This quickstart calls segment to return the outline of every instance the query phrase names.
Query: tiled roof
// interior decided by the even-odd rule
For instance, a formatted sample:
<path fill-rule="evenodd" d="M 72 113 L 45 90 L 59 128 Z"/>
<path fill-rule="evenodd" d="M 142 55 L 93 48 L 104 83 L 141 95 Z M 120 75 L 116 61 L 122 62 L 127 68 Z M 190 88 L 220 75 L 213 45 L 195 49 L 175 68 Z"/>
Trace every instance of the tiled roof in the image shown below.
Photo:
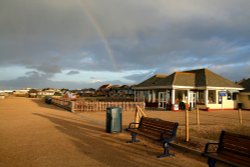
<path fill-rule="evenodd" d="M 155 75 L 141 83 L 135 86 L 136 87 L 142 87 L 163 86 L 172 87 L 173 85 L 178 86 L 183 86 L 200 87 L 204 87 L 208 86 L 215 87 L 227 87 L 238 88 L 242 88 L 241 86 L 227 79 L 226 79 L 219 75 L 214 73 L 211 71 L 207 69 L 196 69 L 198 70 L 193 70 L 173 73 L 169 76 L 161 74 Z"/>
<path fill-rule="evenodd" d="M 101 86 L 100 85 L 99 89 L 104 89 L 109 88 L 113 85 L 109 84 L 106 84 Z"/>
<path fill-rule="evenodd" d="M 195 82 L 197 87 L 209 86 L 214 87 L 226 87 L 239 88 L 243 88 L 240 85 L 236 84 L 233 82 L 211 71 L 207 69 L 200 69 L 196 70 L 186 71 L 187 72 L 194 73 L 196 75 L 195 80 L 196 78 L 196 82 Z"/>
<path fill-rule="evenodd" d="M 242 85 L 241 86 L 245 88 L 242 92 L 250 92 L 250 78 L 246 79 L 248 80 L 244 80 L 238 84 Z"/>
<path fill-rule="evenodd" d="M 163 74 L 157 74 L 148 79 L 144 81 L 139 84 L 134 86 L 135 87 L 143 87 L 158 86 L 165 86 L 166 84 L 167 75 Z"/>
<path fill-rule="evenodd" d="M 173 85 L 180 86 L 193 86 L 194 88 L 195 84 L 195 74 L 191 73 L 181 72 L 175 72 L 175 74 L 174 72 L 175 76 L 174 80 Z"/>

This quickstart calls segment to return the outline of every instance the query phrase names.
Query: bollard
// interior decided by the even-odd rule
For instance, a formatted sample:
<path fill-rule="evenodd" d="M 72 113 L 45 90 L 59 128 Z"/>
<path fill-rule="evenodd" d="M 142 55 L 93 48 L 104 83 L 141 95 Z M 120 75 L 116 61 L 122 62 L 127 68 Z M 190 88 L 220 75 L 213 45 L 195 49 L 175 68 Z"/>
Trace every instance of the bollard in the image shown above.
<path fill-rule="evenodd" d="M 139 114 L 139 110 L 137 105 L 136 107 L 134 119 L 134 122 L 137 123 L 139 123 L 140 119 Z M 136 124 L 134 128 L 138 128 L 138 124 Z"/>
<path fill-rule="evenodd" d="M 189 142 L 189 112 L 187 109 L 185 112 L 185 136 L 186 142 Z"/>
<path fill-rule="evenodd" d="M 71 112 L 75 112 L 75 102 L 73 101 L 71 101 L 71 110 L 70 108 Z"/>
<path fill-rule="evenodd" d="M 199 111 L 199 107 L 197 107 L 196 112 L 196 120 L 198 127 L 200 124 L 200 120 Z"/>
<path fill-rule="evenodd" d="M 242 112 L 240 108 L 238 110 L 239 120 L 239 122 L 242 126 L 243 121 L 242 123 Z"/>

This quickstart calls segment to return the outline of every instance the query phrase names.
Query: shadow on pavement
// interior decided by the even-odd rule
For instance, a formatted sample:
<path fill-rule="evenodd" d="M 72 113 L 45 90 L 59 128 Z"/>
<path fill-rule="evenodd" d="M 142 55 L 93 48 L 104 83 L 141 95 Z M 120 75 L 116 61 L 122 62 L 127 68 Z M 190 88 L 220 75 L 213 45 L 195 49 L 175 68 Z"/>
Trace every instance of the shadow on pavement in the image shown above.
<path fill-rule="evenodd" d="M 45 101 L 41 99 L 32 99 L 31 98 L 32 102 L 36 103 L 39 107 L 51 109 L 58 109 L 56 110 L 71 112 L 69 111 L 59 107 L 52 104 L 49 104 L 45 103 Z"/>
<path fill-rule="evenodd" d="M 140 144 L 127 144 L 125 140 L 129 140 L 128 136 L 127 134 L 125 138 L 121 138 L 123 134 L 109 134 L 105 132 L 105 127 L 97 126 L 84 121 L 79 122 L 65 118 L 61 117 L 35 113 L 33 113 L 34 115 L 45 118 L 49 120 L 56 125 L 56 128 L 61 132 L 73 138 L 72 142 L 84 155 L 101 163 L 110 166 L 130 166 L 128 167 L 137 166 L 178 166 L 169 159 L 164 159 L 164 160 L 156 158 L 157 153 L 151 148 L 144 148 L 148 146 Z M 146 151 L 149 149 L 149 152 Z"/>

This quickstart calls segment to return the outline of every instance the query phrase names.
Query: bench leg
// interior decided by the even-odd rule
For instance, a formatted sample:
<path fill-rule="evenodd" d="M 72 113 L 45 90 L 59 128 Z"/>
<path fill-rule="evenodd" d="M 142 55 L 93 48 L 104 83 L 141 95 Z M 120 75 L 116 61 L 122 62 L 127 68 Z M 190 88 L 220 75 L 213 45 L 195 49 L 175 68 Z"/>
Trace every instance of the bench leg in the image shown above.
<path fill-rule="evenodd" d="M 163 148 L 164 150 L 162 155 L 156 157 L 159 157 L 157 158 L 169 157 L 176 156 L 174 154 L 170 154 L 169 151 L 169 146 L 168 142 L 164 142 L 163 144 Z"/>
<path fill-rule="evenodd" d="M 211 158 L 208 158 L 208 163 L 209 167 L 215 167 L 216 160 Z"/>
<path fill-rule="evenodd" d="M 136 139 L 137 133 L 133 132 L 131 132 L 131 141 L 128 142 L 131 143 L 138 142 L 140 141 Z"/>

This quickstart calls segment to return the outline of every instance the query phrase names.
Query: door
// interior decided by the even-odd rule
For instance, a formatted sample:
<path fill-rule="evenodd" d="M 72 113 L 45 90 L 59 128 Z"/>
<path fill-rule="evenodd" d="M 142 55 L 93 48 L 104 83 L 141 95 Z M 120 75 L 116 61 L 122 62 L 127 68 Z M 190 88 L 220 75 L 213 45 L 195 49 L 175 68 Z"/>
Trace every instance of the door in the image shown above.
<path fill-rule="evenodd" d="M 165 108 L 166 106 L 166 92 L 159 92 L 158 95 L 158 108 Z"/>
<path fill-rule="evenodd" d="M 196 99 L 196 93 L 192 91 L 190 91 L 189 96 L 189 104 L 191 108 L 195 108 L 196 106 L 196 101 L 197 97 Z"/>

